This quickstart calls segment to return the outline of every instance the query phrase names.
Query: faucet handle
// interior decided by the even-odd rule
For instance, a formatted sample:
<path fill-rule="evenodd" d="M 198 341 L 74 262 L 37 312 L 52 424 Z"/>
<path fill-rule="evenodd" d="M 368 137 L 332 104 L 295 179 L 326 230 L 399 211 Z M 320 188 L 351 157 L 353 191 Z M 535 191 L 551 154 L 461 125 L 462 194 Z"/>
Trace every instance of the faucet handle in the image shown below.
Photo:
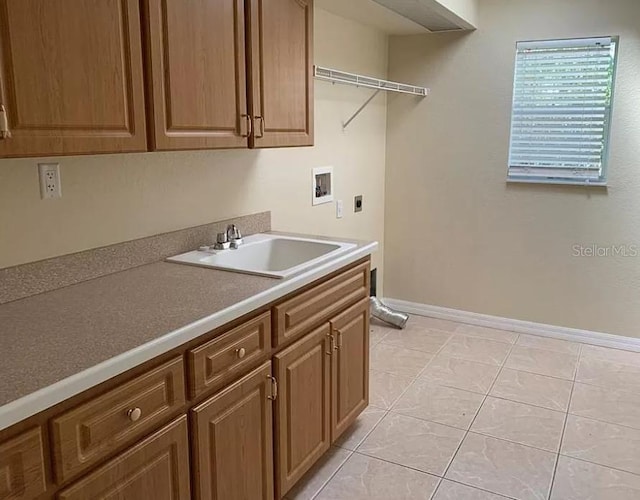
<path fill-rule="evenodd" d="M 234 224 L 228 224 L 226 234 L 233 248 L 236 248 L 243 243 L 242 235 L 238 227 Z"/>
<path fill-rule="evenodd" d="M 226 250 L 230 248 L 230 244 L 228 240 L 227 233 L 225 232 L 220 232 L 222 233 L 217 233 L 216 238 L 216 242 L 213 247 L 216 250 Z"/>

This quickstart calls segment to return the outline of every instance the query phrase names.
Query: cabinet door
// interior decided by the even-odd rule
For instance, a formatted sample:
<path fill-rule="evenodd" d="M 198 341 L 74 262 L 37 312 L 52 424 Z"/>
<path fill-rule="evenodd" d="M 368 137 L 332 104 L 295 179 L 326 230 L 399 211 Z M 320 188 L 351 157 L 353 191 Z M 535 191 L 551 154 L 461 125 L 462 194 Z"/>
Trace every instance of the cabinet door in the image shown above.
<path fill-rule="evenodd" d="M 332 394 L 331 417 L 331 433 L 333 442 L 352 424 L 368 404 L 369 394 L 369 299 L 365 298 L 330 321 L 336 345 L 332 358 Z"/>
<path fill-rule="evenodd" d="M 147 56 L 148 73 L 151 78 L 153 145 L 156 150 L 225 148 L 248 148 L 249 119 L 247 115 L 244 0 L 146 0 L 147 40 L 148 51 Z"/>
<path fill-rule="evenodd" d="M 256 500 L 273 499 L 273 447 L 271 362 L 269 361 L 240 380 L 226 388 L 192 410 L 195 469 L 194 478 L 197 498 L 210 500 Z"/>
<path fill-rule="evenodd" d="M 35 156 L 68 154 L 143 151 L 147 149 L 146 141 L 142 58 L 139 8 L 137 0 L 0 0 L 0 75 L 1 91 L 0 100 L 5 109 L 11 137 L 0 139 L 0 157 Z"/>
<path fill-rule="evenodd" d="M 249 27 L 251 48 L 249 55 L 249 66 L 251 87 L 251 113 L 254 118 L 254 132 L 251 145 L 256 148 L 313 145 L 313 0 L 250 0 Z"/>
<path fill-rule="evenodd" d="M 0 443 L 0 500 L 24 500 L 36 498 L 45 492 L 47 487 L 45 476 L 45 458 L 43 450 L 42 430 L 38 427 L 22 434 L 4 443 Z"/>
<path fill-rule="evenodd" d="M 136 445 L 58 494 L 60 500 L 110 499 L 127 500 L 153 499 L 158 500 L 190 500 L 189 465 L 189 448 L 187 418 L 183 415 Z"/>
<path fill-rule="evenodd" d="M 274 370 L 279 389 L 276 404 L 276 496 L 281 499 L 287 492 L 330 446 L 330 372 L 331 346 L 329 342 L 330 325 L 326 323 L 274 357 Z"/>

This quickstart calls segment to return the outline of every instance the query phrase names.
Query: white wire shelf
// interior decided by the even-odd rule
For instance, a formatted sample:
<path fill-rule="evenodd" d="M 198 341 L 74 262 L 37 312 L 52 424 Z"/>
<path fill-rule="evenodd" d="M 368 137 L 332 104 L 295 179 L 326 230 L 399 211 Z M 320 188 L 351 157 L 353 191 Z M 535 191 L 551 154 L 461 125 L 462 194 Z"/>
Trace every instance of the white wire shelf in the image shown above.
<path fill-rule="evenodd" d="M 344 131 L 349 125 L 368 105 L 381 91 L 394 92 L 425 97 L 430 94 L 428 88 L 380 79 L 314 65 L 314 75 L 316 79 L 336 83 L 373 89 L 376 91 L 355 112 L 350 118 L 342 123 Z"/>
<path fill-rule="evenodd" d="M 316 79 L 337 83 L 369 88 L 379 90 L 409 94 L 424 97 L 429 94 L 429 89 L 424 87 L 379 79 L 338 70 L 315 65 L 314 68 L 314 75 Z"/>

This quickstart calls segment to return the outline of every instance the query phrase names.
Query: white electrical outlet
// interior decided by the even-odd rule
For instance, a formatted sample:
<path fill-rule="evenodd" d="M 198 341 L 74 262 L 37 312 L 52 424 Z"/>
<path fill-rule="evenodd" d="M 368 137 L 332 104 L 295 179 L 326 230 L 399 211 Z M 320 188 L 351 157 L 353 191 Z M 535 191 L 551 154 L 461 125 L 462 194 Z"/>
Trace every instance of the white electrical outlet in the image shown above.
<path fill-rule="evenodd" d="M 62 197 L 60 172 L 58 163 L 40 163 L 38 166 L 40 186 L 41 196 L 42 199 L 49 199 L 60 198 Z"/>
<path fill-rule="evenodd" d="M 337 219 L 341 219 L 343 216 L 343 201 L 341 200 L 337 200 L 336 203 L 336 217 Z"/>

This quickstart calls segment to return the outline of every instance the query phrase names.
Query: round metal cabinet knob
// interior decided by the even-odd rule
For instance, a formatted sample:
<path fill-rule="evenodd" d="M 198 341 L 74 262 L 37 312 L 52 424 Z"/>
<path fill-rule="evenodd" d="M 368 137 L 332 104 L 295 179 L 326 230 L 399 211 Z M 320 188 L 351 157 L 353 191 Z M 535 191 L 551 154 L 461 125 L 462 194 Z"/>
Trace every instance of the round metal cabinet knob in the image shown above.
<path fill-rule="evenodd" d="M 244 348 L 240 348 L 236 350 L 237 357 L 240 359 L 244 358 L 246 354 L 246 349 Z"/>
<path fill-rule="evenodd" d="M 139 420 L 142 414 L 142 412 L 140 408 L 136 407 L 137 408 L 130 409 L 127 411 L 127 415 L 132 422 L 135 422 Z"/>

